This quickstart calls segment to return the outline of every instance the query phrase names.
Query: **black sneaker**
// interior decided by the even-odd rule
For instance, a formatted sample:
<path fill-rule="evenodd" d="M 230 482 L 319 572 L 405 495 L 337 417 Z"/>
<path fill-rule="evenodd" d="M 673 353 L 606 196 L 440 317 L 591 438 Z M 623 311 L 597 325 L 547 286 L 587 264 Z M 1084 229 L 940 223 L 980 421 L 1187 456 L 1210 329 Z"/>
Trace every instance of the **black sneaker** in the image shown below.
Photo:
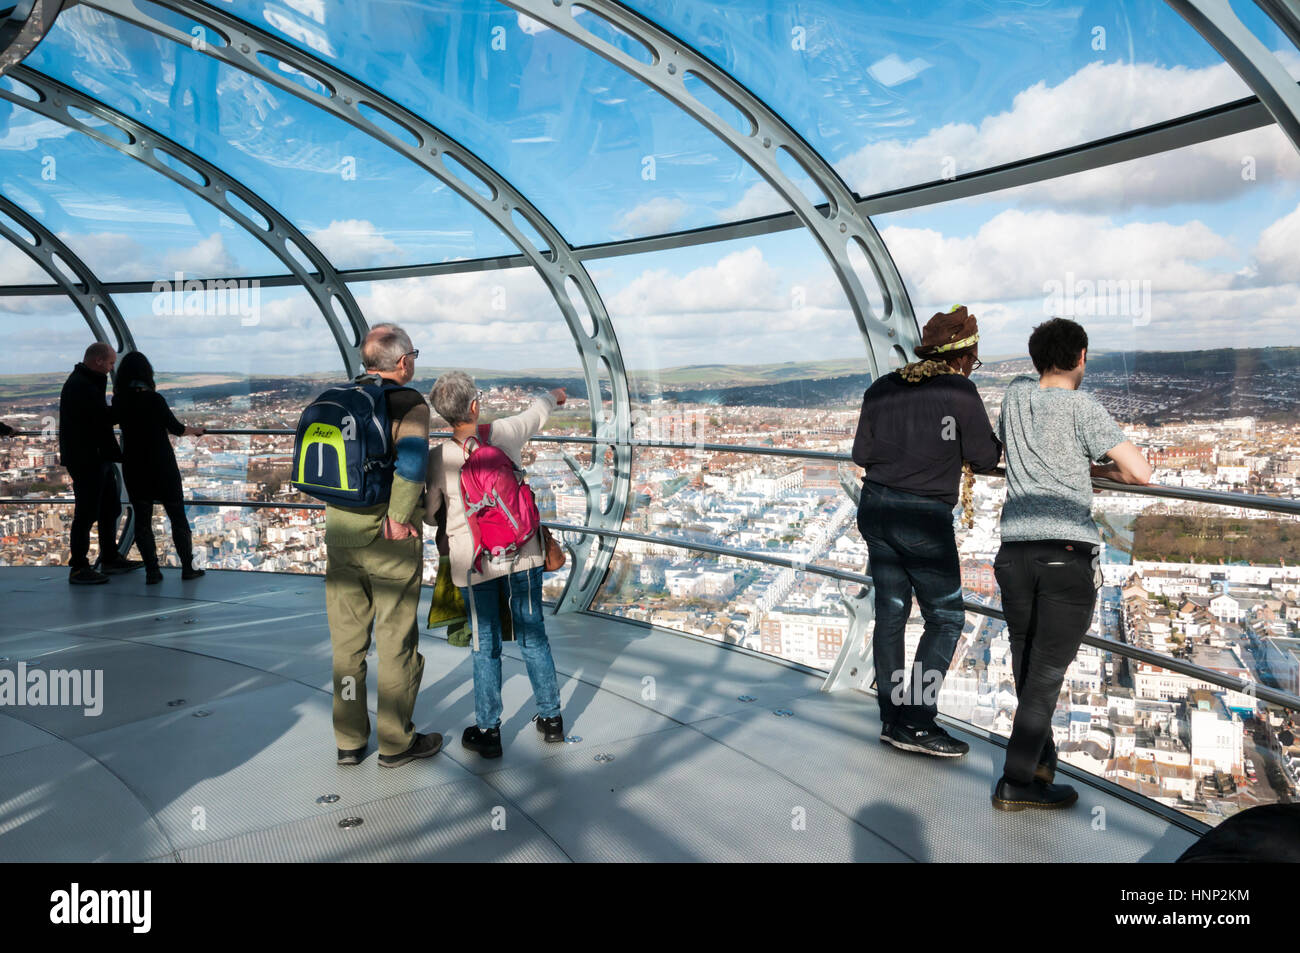
<path fill-rule="evenodd" d="M 364 758 L 367 750 L 367 745 L 364 745 L 359 748 L 353 749 L 337 749 L 337 764 L 345 766 L 352 765 L 359 765 Z"/>
<path fill-rule="evenodd" d="M 992 796 L 993 808 L 1004 811 L 1019 811 L 1027 808 L 1050 809 L 1061 809 L 1071 807 L 1078 799 L 1078 793 L 1072 786 L 1047 783 L 1037 778 L 1032 779 L 1028 784 L 1020 784 L 1010 781 L 1005 776 L 1000 779 Z"/>
<path fill-rule="evenodd" d="M 922 728 L 914 727 L 901 723 L 894 723 L 887 733 L 882 733 L 882 740 L 899 749 L 937 757 L 952 758 L 961 757 L 969 751 L 969 745 L 948 735 L 944 730 L 936 725 Z"/>
<path fill-rule="evenodd" d="M 189 567 L 182 569 L 181 577 L 183 581 L 193 580 L 201 577 L 205 575 L 205 570 Z"/>
<path fill-rule="evenodd" d="M 144 563 L 138 560 L 131 560 L 119 557 L 119 558 L 107 560 L 101 560 L 100 571 L 107 575 L 114 575 L 126 573 L 142 567 Z"/>
<path fill-rule="evenodd" d="M 889 735 L 892 733 L 895 723 L 891 721 L 882 721 L 879 739 L 882 743 L 889 743 Z"/>
<path fill-rule="evenodd" d="M 538 714 L 534 719 L 538 731 L 543 734 L 546 742 L 551 743 L 563 742 L 565 738 L 564 727 L 562 717 L 558 715 L 552 718 L 546 719 L 542 718 Z"/>
<path fill-rule="evenodd" d="M 159 567 L 151 567 L 146 570 L 146 576 L 145 581 L 146 585 L 153 585 L 163 582 L 163 575 Z"/>
<path fill-rule="evenodd" d="M 462 746 L 468 750 L 478 752 L 482 757 L 491 759 L 501 757 L 503 752 L 499 728 L 495 728 L 484 731 L 474 725 L 465 729 L 462 738 Z"/>
<path fill-rule="evenodd" d="M 107 575 L 97 571 L 89 567 L 70 570 L 69 579 L 69 583 L 75 585 L 92 585 L 108 583 L 109 579 Z"/>
<path fill-rule="evenodd" d="M 417 732 L 410 747 L 404 752 L 394 755 L 379 755 L 378 760 L 381 767 L 391 768 L 403 765 L 414 759 L 428 758 L 437 754 L 441 748 L 443 739 L 439 733 L 422 734 Z"/>

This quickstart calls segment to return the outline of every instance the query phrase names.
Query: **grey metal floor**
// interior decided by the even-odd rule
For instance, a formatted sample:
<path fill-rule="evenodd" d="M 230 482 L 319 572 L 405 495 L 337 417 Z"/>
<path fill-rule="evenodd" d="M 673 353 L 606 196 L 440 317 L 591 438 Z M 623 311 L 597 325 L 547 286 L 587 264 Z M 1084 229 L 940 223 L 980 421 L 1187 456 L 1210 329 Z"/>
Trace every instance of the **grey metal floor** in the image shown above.
<path fill-rule="evenodd" d="M 502 760 L 485 761 L 459 747 L 473 710 L 469 653 L 429 634 L 421 639 L 427 666 L 414 720 L 448 737 L 442 754 L 395 770 L 379 769 L 373 751 L 359 767 L 337 767 L 330 721 L 330 653 L 320 577 L 213 571 L 197 582 L 181 583 L 174 569 L 158 587 L 144 587 L 142 572 L 96 587 L 69 587 L 65 569 L 0 568 L 0 668 L 37 660 L 47 669 L 102 669 L 107 700 L 98 718 L 64 707 L 0 707 L 0 861 L 637 860 L 800 861 L 1168 861 L 1180 854 L 1195 836 L 1103 791 L 1084 787 L 1078 807 L 1062 814 L 995 813 L 987 800 L 1001 762 L 1001 748 L 973 736 L 971 755 L 954 763 L 905 755 L 878 743 L 874 700 L 861 694 L 820 694 L 818 679 L 768 661 L 669 633 L 584 615 L 548 618 L 568 731 L 581 742 L 546 746 L 532 727 L 529 683 L 515 646 L 506 645 Z M 356 816 L 362 825 L 340 829 L 339 819 Z"/>

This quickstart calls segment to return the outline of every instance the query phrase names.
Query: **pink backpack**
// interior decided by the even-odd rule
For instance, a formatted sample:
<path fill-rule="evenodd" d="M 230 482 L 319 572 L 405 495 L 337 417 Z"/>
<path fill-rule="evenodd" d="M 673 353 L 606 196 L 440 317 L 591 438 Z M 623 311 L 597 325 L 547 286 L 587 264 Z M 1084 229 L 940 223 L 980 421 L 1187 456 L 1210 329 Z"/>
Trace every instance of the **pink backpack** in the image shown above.
<path fill-rule="evenodd" d="M 460 473 L 460 488 L 467 521 L 473 540 L 472 568 L 476 572 L 483 572 L 482 559 L 512 561 L 519 555 L 526 543 L 539 533 L 540 516 L 533 492 L 524 479 L 524 475 L 505 452 L 489 443 L 490 423 L 478 426 L 477 437 L 469 437 L 461 447 L 468 454 Z"/>

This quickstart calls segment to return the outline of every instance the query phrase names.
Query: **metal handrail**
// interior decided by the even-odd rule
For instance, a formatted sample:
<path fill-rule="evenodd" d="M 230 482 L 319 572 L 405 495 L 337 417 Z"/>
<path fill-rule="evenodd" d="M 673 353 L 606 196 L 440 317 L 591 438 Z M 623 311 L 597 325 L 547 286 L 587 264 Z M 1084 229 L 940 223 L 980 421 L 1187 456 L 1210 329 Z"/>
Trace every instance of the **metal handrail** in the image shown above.
<path fill-rule="evenodd" d="M 1097 490 L 1194 502 L 1300 516 L 1300 500 L 1255 494 L 1173 487 L 1160 484 L 1135 485 L 1095 477 L 1091 482 Z M 690 450 L 714 453 L 731 453 L 819 460 L 841 463 L 853 463 L 850 454 L 790 448 L 729 444 L 676 442 L 652 440 L 618 441 L 579 435 L 538 434 L 532 438 L 534 442 Z M 294 430 L 264 429 L 208 429 L 208 435 L 257 436 L 293 436 Z M 1005 477 L 1005 470 L 1000 467 L 978 476 Z M 49 436 L 41 431 L 16 431 L 15 436 Z M 447 431 L 434 431 L 429 436 L 436 438 L 446 438 L 452 435 Z"/>
<path fill-rule="evenodd" d="M 1083 643 L 1130 658 L 1259 698 L 1289 709 L 1300 711 L 1300 697 L 1292 694 L 1244 679 L 1235 678 L 1207 668 L 1151 650 L 1090 634 L 1084 636 Z M 543 521 L 542 525 L 554 531 L 583 533 L 632 540 L 770 564 L 869 586 L 873 580 L 868 576 L 794 560 L 703 543 L 622 531 L 607 530 Z M 1005 614 L 1000 610 L 972 600 L 963 600 L 966 611 L 1005 621 Z"/>
<path fill-rule="evenodd" d="M 870 576 L 813 564 L 806 561 L 671 537 L 659 537 L 622 530 L 602 529 L 543 520 L 541 525 L 558 532 L 569 532 L 637 541 L 776 566 L 867 586 L 874 584 Z M 1300 711 L 1300 697 L 1245 679 L 1237 678 L 1157 652 L 1088 633 L 1082 639 L 1085 644 L 1167 670 L 1190 676 L 1220 687 L 1238 691 L 1292 710 Z M 326 504 L 243 500 L 208 500 L 191 498 L 182 501 L 184 505 L 260 509 L 325 510 Z M 75 501 L 66 497 L 53 498 L 0 498 L 0 505 L 72 505 Z M 972 600 L 963 600 L 966 611 L 1005 621 L 1005 614 L 1000 610 Z"/>

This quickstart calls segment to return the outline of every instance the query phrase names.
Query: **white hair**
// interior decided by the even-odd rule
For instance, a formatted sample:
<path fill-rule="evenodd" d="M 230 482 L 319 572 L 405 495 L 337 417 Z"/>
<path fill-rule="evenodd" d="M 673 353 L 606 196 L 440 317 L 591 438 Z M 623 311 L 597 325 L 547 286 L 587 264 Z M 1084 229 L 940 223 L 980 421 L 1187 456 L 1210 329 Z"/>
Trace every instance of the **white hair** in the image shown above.
<path fill-rule="evenodd" d="M 474 380 L 467 374 L 461 371 L 451 371 L 440 376 L 434 384 L 431 395 L 431 401 L 436 412 L 446 421 L 453 426 L 472 420 L 470 408 L 478 393 Z"/>
<path fill-rule="evenodd" d="M 407 333 L 394 323 L 381 323 L 370 329 L 362 345 L 361 353 L 364 366 L 368 370 L 393 371 L 404 356 L 413 350 L 411 341 Z"/>

